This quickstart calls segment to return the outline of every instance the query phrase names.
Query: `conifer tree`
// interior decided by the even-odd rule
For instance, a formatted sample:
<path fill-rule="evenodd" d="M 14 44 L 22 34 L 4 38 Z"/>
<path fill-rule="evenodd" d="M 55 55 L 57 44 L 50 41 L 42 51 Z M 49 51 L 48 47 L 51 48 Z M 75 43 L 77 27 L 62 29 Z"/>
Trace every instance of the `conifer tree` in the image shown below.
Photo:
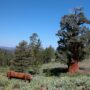
<path fill-rule="evenodd" d="M 38 33 L 33 33 L 30 37 L 29 51 L 30 55 L 31 58 L 30 63 L 34 70 L 37 72 L 39 66 L 42 64 L 43 60 L 43 53 L 42 55 L 43 50 L 40 39 L 39 38 L 37 34 Z"/>
<path fill-rule="evenodd" d="M 88 41 L 90 41 L 90 38 L 87 37 L 88 34 L 90 34 L 90 32 L 88 28 L 87 29 L 86 24 L 90 24 L 90 22 L 85 16 L 82 10 L 82 8 L 75 8 L 74 11 L 74 13 L 68 15 L 64 15 L 61 20 L 60 25 L 61 29 L 58 31 L 57 35 L 59 38 L 57 50 L 58 53 L 57 53 L 60 60 L 64 61 L 68 66 L 68 71 L 72 73 L 73 73 L 77 72 L 79 68 L 78 63 L 81 60 L 83 60 L 86 52 L 85 53 L 85 48 L 87 45 Z"/>
<path fill-rule="evenodd" d="M 43 57 L 44 55 L 43 59 L 44 63 L 48 63 L 52 61 L 53 60 L 55 60 L 55 51 L 53 47 L 51 46 L 47 47 L 44 51 L 44 53 Z"/>
<path fill-rule="evenodd" d="M 27 42 L 23 40 L 23 41 L 20 42 L 18 46 L 16 46 L 16 48 L 14 58 L 12 61 L 11 65 L 11 69 L 12 69 L 19 72 L 25 72 L 27 68 L 29 65 L 29 60 L 28 56 L 29 58 L 28 51 L 28 47 Z"/>

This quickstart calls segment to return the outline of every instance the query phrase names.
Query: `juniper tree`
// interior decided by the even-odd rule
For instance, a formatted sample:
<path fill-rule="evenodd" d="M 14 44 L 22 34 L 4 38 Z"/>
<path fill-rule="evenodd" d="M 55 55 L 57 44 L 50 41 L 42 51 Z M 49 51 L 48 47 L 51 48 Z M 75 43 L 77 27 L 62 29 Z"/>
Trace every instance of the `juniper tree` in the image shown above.
<path fill-rule="evenodd" d="M 59 38 L 57 50 L 58 53 L 57 54 L 59 58 L 59 59 L 66 63 L 68 66 L 68 68 L 69 72 L 73 72 L 71 73 L 77 72 L 79 68 L 78 63 L 79 61 L 83 60 L 86 52 L 85 51 L 85 47 L 86 47 L 88 42 L 90 42 L 90 38 L 87 38 L 89 37 L 90 37 L 90 36 L 86 37 L 88 36 L 86 35 L 90 34 L 90 32 L 88 28 L 87 29 L 86 24 L 90 24 L 90 22 L 85 16 L 81 8 L 77 9 L 79 8 L 75 8 L 73 13 L 68 15 L 64 15 L 61 19 L 60 25 L 60 29 L 57 34 L 57 35 Z"/>

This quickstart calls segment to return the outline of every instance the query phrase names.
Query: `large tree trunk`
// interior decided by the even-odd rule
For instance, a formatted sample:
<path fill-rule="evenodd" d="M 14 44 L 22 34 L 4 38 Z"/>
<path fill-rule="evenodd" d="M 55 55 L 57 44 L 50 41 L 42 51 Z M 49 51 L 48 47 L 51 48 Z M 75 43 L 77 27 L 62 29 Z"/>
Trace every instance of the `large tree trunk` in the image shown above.
<path fill-rule="evenodd" d="M 70 63 L 68 69 L 69 73 L 74 73 L 78 72 L 79 68 L 78 64 L 78 60 L 72 60 L 74 61 Z"/>

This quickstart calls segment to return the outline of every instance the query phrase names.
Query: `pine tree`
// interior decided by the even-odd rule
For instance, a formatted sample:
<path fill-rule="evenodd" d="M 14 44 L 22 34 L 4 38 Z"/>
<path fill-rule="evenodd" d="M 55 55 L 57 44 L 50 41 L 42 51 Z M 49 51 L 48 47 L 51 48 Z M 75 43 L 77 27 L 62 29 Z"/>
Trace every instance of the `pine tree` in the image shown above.
<path fill-rule="evenodd" d="M 43 53 L 42 55 L 43 50 L 40 39 L 39 38 L 37 34 L 38 33 L 33 33 L 30 37 L 29 51 L 30 55 L 31 58 L 30 63 L 35 72 L 37 72 L 38 69 L 41 64 L 42 64 L 43 60 Z"/>
<path fill-rule="evenodd" d="M 23 41 L 20 42 L 18 46 L 16 46 L 16 48 L 14 58 L 12 61 L 11 65 L 11 69 L 12 69 L 19 72 L 25 72 L 29 65 L 29 60 L 28 56 L 29 58 L 28 51 L 28 47 L 27 42 L 23 40 Z"/>
<path fill-rule="evenodd" d="M 44 51 L 44 56 L 43 54 L 44 58 L 43 56 L 44 62 L 44 63 L 48 63 L 52 61 L 53 60 L 55 60 L 55 51 L 53 47 L 51 46 L 47 47 Z"/>
<path fill-rule="evenodd" d="M 13 57 L 13 53 L 10 51 L 3 48 L 1 48 L 0 51 L 0 66 L 9 66 L 10 61 Z"/>
<path fill-rule="evenodd" d="M 58 57 L 68 65 L 68 68 L 69 72 L 73 73 L 77 72 L 79 68 L 78 63 L 79 61 L 84 59 L 85 53 L 86 53 L 85 50 L 84 50 L 87 45 L 87 44 L 90 39 L 88 41 L 87 34 L 90 33 L 89 29 L 85 26 L 85 23 L 89 24 L 90 22 L 85 16 L 81 8 L 75 8 L 74 11 L 74 13 L 68 15 L 64 15 L 61 20 L 60 25 L 61 29 L 58 31 L 57 35 L 59 38 L 57 51 Z"/>

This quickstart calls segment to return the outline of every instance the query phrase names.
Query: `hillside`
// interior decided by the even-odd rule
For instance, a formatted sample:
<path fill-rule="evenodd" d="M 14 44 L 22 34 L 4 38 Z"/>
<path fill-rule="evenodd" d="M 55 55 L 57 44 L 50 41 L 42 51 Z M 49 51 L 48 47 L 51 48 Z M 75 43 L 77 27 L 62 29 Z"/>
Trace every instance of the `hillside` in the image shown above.
<path fill-rule="evenodd" d="M 14 52 L 15 51 L 15 47 L 12 47 L 0 46 L 0 48 L 6 50 Z"/>

